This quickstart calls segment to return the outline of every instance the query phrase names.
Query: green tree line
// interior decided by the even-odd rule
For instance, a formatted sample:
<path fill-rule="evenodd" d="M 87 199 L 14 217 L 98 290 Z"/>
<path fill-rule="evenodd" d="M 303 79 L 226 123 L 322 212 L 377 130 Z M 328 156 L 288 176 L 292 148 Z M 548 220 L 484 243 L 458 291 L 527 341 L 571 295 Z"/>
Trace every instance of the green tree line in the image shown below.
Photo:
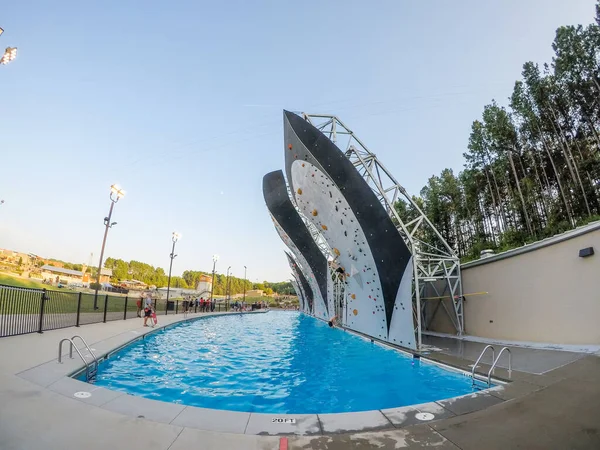
<path fill-rule="evenodd" d="M 155 267 L 148 264 L 133 260 L 128 262 L 123 260 L 109 257 L 104 263 L 104 267 L 112 269 L 113 273 L 112 280 L 115 282 L 127 280 L 137 280 L 158 287 L 165 287 L 168 283 L 168 276 L 161 267 Z M 289 295 L 293 293 L 293 288 L 290 282 L 286 282 L 272 283 L 268 282 L 258 283 L 254 284 L 248 280 L 230 276 L 229 279 L 229 293 L 233 295 L 244 292 L 244 284 L 246 290 L 257 289 L 262 289 L 269 295 L 275 293 L 285 295 Z M 171 276 L 171 287 L 191 289 L 196 289 L 202 275 L 207 275 L 212 277 L 212 273 L 201 271 L 185 270 L 181 276 Z M 215 273 L 214 292 L 217 295 L 226 295 L 226 290 L 227 278 L 226 274 Z"/>
<path fill-rule="evenodd" d="M 444 169 L 439 176 L 432 176 L 414 200 L 463 259 L 479 258 L 480 251 L 487 248 L 503 250 L 547 237 L 600 218 L 600 1 L 596 7 L 596 23 L 588 26 L 564 26 L 557 29 L 553 45 L 554 55 L 551 62 L 540 66 L 533 62 L 526 62 L 523 66 L 521 79 L 517 81 L 505 107 L 493 100 L 484 107 L 481 118 L 473 122 L 466 151 L 464 169 L 457 175 L 450 169 Z M 416 211 L 406 202 L 397 202 L 396 208 L 403 220 L 410 221 Z"/>

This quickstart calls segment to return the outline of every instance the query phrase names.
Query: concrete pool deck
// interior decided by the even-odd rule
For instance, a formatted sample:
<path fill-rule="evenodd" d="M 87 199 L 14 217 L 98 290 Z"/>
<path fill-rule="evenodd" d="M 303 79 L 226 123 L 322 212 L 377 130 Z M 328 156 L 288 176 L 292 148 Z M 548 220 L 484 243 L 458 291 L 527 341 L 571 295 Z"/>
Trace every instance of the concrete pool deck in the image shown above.
<path fill-rule="evenodd" d="M 401 408 L 360 413 L 305 415 L 269 415 L 210 410 L 160 402 L 101 388 L 64 377 L 83 366 L 77 354 L 72 361 L 67 356 L 61 365 L 56 361 L 59 339 L 81 334 L 99 356 L 111 351 L 154 330 L 142 327 L 139 318 L 64 329 L 0 339 L 0 450 L 101 448 L 115 450 L 136 448 L 170 450 L 203 449 L 279 449 L 281 435 L 288 435 L 288 449 L 423 448 L 436 445 L 441 448 L 482 449 L 525 448 L 529 449 L 600 448 L 600 357 L 578 355 L 564 365 L 541 375 L 498 369 L 494 376 L 513 382 L 487 391 L 458 398 Z M 427 356 L 440 362 L 468 370 L 472 361 L 440 350 Z M 182 321 L 182 315 L 160 316 L 162 326 Z M 423 422 L 416 417 L 420 413 L 434 414 L 434 420 Z M 77 399 L 72 394 L 81 391 L 91 392 L 90 398 Z M 295 419 L 296 424 L 272 422 L 276 419 Z M 189 314 L 190 319 L 211 314 Z M 483 365 L 480 373 L 488 373 Z"/>

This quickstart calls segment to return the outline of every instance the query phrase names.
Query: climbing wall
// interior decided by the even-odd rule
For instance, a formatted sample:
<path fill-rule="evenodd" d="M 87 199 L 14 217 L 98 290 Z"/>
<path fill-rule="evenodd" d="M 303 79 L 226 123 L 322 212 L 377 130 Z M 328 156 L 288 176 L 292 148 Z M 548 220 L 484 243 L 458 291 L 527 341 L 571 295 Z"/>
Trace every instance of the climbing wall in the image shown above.
<path fill-rule="evenodd" d="M 341 192 L 327 176 L 313 165 L 307 162 L 295 161 L 292 166 L 292 178 L 298 187 L 295 195 L 297 204 L 303 214 L 308 217 L 321 231 L 336 256 L 335 263 L 347 273 L 345 278 L 348 310 L 344 319 L 346 326 L 361 332 L 386 340 L 388 336 L 384 302 L 378 273 L 364 233 L 360 226 L 356 217 Z"/>
<path fill-rule="evenodd" d="M 282 171 L 275 171 L 263 176 L 263 194 L 275 227 L 280 237 L 289 249 L 293 255 L 294 263 L 298 265 L 298 269 L 309 285 L 311 292 L 311 302 L 314 306 L 310 308 L 310 313 L 322 319 L 328 320 L 333 314 L 329 312 L 331 308 L 329 303 L 333 301 L 333 287 L 329 272 L 326 258 L 316 244 L 302 219 L 289 197 L 287 187 Z M 307 295 L 307 289 L 304 289 L 305 295 Z"/>
<path fill-rule="evenodd" d="M 297 297 L 299 302 L 299 306 L 301 311 L 305 312 L 305 308 L 304 299 L 300 292 L 300 290 L 296 280 L 294 278 L 291 282 L 292 286 Z"/>
<path fill-rule="evenodd" d="M 286 255 L 293 274 L 295 279 L 299 281 L 297 283 L 300 288 L 302 295 L 307 306 L 306 308 L 309 312 L 309 314 L 315 314 L 314 311 L 318 309 L 314 301 L 314 293 L 311 287 L 299 266 L 290 253 L 286 252 Z"/>
<path fill-rule="evenodd" d="M 299 285 L 299 282 L 295 273 L 294 272 L 293 267 L 290 262 L 290 268 L 292 269 L 292 273 L 293 279 L 290 281 L 298 298 L 299 302 L 300 311 L 310 314 L 306 300 L 304 294 Z"/>
<path fill-rule="evenodd" d="M 411 293 L 411 254 L 388 215 L 373 192 L 343 153 L 317 129 L 297 115 L 285 111 L 284 116 L 284 133 L 286 160 L 286 174 L 296 203 L 300 210 L 322 233 L 335 255 L 334 265 L 344 270 L 347 306 L 344 322 L 348 327 L 369 335 L 409 348 L 415 348 L 415 341 Z"/>

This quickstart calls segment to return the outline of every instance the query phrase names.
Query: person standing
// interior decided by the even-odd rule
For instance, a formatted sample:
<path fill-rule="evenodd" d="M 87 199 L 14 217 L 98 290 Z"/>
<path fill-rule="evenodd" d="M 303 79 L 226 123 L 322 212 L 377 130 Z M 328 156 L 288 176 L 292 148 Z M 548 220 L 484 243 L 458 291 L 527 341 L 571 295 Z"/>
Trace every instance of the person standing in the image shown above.
<path fill-rule="evenodd" d="M 140 297 L 137 301 L 136 303 L 137 309 L 137 317 L 141 318 L 142 305 L 144 298 L 144 294 L 142 293 Z"/>
<path fill-rule="evenodd" d="M 143 325 L 144 327 L 148 326 L 147 322 L 149 318 L 150 319 L 152 324 L 152 315 L 153 311 L 152 306 L 152 300 L 150 296 L 148 296 L 145 301 L 144 316 L 144 321 Z"/>

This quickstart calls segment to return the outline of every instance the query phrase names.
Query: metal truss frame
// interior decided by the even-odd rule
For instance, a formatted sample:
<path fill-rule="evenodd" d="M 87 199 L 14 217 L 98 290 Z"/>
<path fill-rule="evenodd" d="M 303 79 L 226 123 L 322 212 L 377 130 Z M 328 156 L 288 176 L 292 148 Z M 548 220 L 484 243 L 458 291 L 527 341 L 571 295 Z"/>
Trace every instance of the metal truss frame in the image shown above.
<path fill-rule="evenodd" d="M 343 325 L 347 325 L 347 299 L 345 290 L 345 281 L 342 275 L 334 270 L 330 268 L 330 276 L 332 280 L 333 285 L 334 307 L 334 311 L 338 321 L 340 321 Z"/>
<path fill-rule="evenodd" d="M 318 229 L 311 221 L 306 218 L 296 203 L 295 197 L 291 191 L 289 184 L 287 184 L 287 189 L 288 195 L 293 205 L 301 219 L 304 223 L 312 237 L 315 242 L 320 250 L 326 258 L 328 262 L 333 259 L 333 255 L 332 250 L 320 231 Z"/>
<path fill-rule="evenodd" d="M 401 234 L 413 257 L 413 297 L 418 348 L 422 348 L 422 331 L 428 327 L 441 304 L 448 315 L 458 335 L 462 335 L 464 331 L 463 297 L 460 264 L 458 256 L 423 212 L 420 207 L 391 173 L 353 132 L 335 115 L 301 113 L 302 117 L 317 128 L 342 150 L 375 194 Z M 408 205 L 411 219 L 405 222 L 400 216 L 394 205 L 400 200 L 404 200 Z M 426 303 L 421 300 L 439 300 L 438 304 L 430 318 L 426 318 Z M 452 299 L 452 311 L 446 305 L 444 299 Z M 423 297 L 429 292 L 435 293 L 435 296 Z"/>

